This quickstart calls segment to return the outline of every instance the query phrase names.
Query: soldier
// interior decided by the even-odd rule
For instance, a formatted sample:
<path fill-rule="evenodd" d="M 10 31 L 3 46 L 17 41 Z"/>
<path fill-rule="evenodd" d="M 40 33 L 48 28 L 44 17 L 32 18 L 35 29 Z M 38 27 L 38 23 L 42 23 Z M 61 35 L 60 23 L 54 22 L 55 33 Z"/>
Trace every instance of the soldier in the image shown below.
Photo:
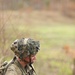
<path fill-rule="evenodd" d="M 13 42 L 11 46 L 11 50 L 15 53 L 15 56 L 13 60 L 14 62 L 9 66 L 8 67 L 6 72 L 5 75 L 35 75 L 36 74 L 34 69 L 32 65 L 32 62 L 33 64 L 36 58 L 36 55 L 38 51 L 40 46 L 39 41 L 36 41 L 30 38 L 21 38 L 23 39 L 18 39 Z"/>

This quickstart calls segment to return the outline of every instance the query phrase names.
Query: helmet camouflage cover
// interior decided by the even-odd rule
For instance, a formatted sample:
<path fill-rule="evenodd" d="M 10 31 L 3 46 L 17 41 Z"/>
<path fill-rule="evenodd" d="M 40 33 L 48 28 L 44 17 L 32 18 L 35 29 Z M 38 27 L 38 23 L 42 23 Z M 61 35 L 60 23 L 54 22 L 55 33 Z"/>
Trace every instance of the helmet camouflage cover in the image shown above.
<path fill-rule="evenodd" d="M 30 38 L 21 38 L 23 39 L 18 39 L 13 42 L 11 46 L 11 49 L 15 54 L 16 55 L 20 58 L 23 58 L 28 56 L 29 55 L 35 55 L 38 51 L 40 46 L 39 41 L 36 41 Z"/>

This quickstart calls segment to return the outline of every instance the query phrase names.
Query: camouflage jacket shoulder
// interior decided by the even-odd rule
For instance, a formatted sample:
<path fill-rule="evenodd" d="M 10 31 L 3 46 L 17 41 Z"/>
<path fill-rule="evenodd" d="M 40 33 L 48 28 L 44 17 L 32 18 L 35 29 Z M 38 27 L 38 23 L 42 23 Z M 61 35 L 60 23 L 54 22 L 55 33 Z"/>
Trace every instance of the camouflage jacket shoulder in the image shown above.
<path fill-rule="evenodd" d="M 24 68 L 20 65 L 20 63 L 16 60 L 14 63 L 9 66 L 5 74 L 6 75 L 35 75 L 35 74 L 31 67 L 28 65 Z"/>

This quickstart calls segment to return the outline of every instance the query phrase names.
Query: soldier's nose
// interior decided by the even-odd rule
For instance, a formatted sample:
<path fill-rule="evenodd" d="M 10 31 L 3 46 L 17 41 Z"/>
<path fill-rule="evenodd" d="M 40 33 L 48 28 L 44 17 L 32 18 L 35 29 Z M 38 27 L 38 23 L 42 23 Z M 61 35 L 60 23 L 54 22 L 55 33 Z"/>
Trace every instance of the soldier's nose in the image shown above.
<path fill-rule="evenodd" d="M 36 56 L 32 56 L 31 58 L 32 60 L 36 60 Z"/>

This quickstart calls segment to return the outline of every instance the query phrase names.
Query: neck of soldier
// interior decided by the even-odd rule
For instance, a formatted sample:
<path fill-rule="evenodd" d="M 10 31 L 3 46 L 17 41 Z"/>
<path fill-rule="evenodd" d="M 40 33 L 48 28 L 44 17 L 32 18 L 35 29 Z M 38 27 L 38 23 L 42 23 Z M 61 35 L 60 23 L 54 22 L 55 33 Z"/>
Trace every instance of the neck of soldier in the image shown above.
<path fill-rule="evenodd" d="M 25 67 L 28 63 L 24 61 L 19 58 L 17 58 L 17 59 L 22 66 L 23 67 Z"/>

